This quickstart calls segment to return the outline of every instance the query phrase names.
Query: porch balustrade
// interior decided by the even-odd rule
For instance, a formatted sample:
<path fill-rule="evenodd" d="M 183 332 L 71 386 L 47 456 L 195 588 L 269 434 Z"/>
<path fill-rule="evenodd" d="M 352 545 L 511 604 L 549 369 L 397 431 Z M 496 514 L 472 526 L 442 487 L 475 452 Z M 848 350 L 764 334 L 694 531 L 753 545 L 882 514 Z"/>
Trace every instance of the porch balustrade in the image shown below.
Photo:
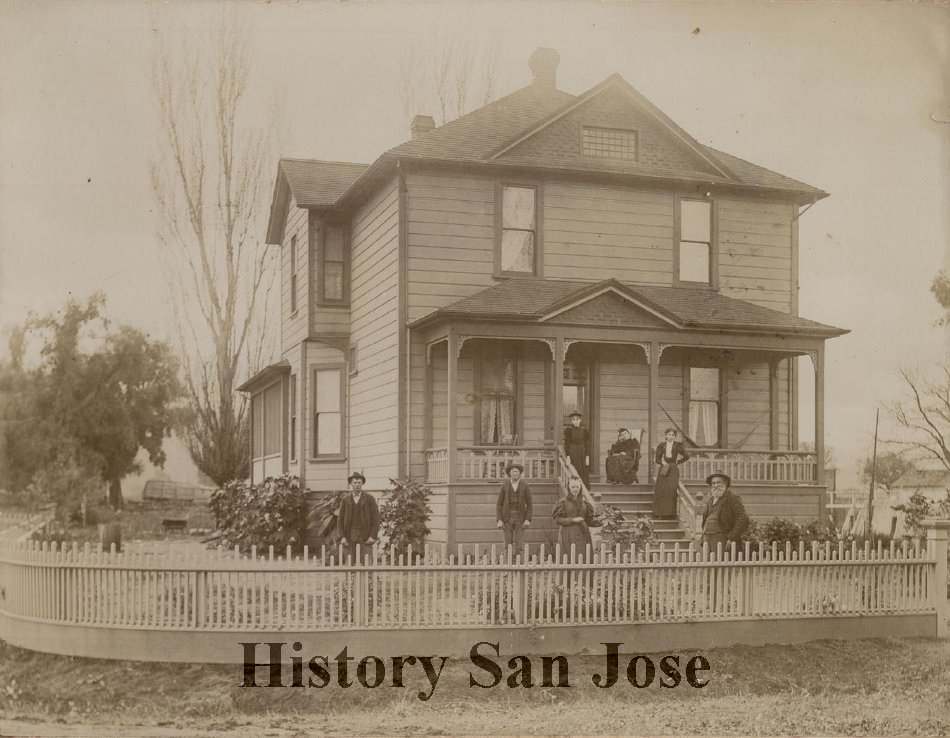
<path fill-rule="evenodd" d="M 817 471 L 816 454 L 812 452 L 788 451 L 784 450 L 752 451 L 716 449 L 703 450 L 690 448 L 690 460 L 682 465 L 681 477 L 688 482 L 702 482 L 710 474 L 719 470 L 730 476 L 733 482 L 796 484 L 815 484 L 818 478 Z"/>
<path fill-rule="evenodd" d="M 557 450 L 548 446 L 531 447 L 493 446 L 458 447 L 456 457 L 456 480 L 461 481 L 494 481 L 504 478 L 507 465 L 515 461 L 523 466 L 525 478 L 552 480 L 557 479 Z M 447 482 L 449 469 L 448 451 L 445 447 L 426 450 L 426 481 L 432 483 Z"/>

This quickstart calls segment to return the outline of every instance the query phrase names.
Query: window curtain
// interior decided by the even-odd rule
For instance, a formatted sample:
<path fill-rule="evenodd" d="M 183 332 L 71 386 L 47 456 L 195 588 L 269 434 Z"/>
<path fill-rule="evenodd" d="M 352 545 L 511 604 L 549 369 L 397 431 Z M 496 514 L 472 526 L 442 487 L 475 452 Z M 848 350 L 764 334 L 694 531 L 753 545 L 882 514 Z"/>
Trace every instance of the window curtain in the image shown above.
<path fill-rule="evenodd" d="M 691 401 L 689 407 L 689 435 L 698 446 L 715 446 L 718 442 L 718 403 L 707 401 Z"/>
<path fill-rule="evenodd" d="M 489 359 L 483 361 L 481 371 L 481 413 L 480 422 L 481 436 L 480 441 L 484 444 L 514 444 L 515 376 L 515 368 L 514 361 L 510 359 Z"/>

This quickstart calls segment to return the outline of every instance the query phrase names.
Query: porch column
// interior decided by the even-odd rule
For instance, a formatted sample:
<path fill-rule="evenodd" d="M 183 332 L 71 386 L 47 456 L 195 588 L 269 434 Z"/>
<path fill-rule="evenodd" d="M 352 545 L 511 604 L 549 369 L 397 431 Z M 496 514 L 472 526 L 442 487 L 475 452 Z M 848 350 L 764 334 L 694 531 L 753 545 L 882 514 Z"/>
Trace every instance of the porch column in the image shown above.
<path fill-rule="evenodd" d="M 561 447 L 563 440 L 563 385 L 565 348 L 563 338 L 559 336 L 555 339 L 554 362 L 553 401 L 552 405 L 553 413 L 553 438 L 555 447 Z"/>
<path fill-rule="evenodd" d="M 447 458 L 448 468 L 447 480 L 450 485 L 457 481 L 457 407 L 458 393 L 457 389 L 458 379 L 458 340 L 454 328 L 449 326 L 447 341 L 447 420 L 448 427 L 447 432 Z"/>
<path fill-rule="evenodd" d="M 649 370 L 648 389 L 648 419 L 647 440 L 647 481 L 654 479 L 654 455 L 653 450 L 658 441 L 655 437 L 657 418 L 657 390 L 659 382 L 659 365 L 660 355 L 659 344 L 654 341 L 649 343 L 649 350 L 646 356 Z M 641 448 L 641 459 L 643 453 Z"/>
<path fill-rule="evenodd" d="M 769 414 L 770 422 L 769 449 L 774 450 L 779 449 L 779 440 L 780 436 L 779 429 L 779 407 L 780 403 L 779 382 L 778 372 L 780 359 L 776 358 L 770 358 L 768 362 L 769 372 Z"/>
<path fill-rule="evenodd" d="M 826 483 L 824 461 L 824 346 L 821 346 L 813 355 L 815 375 L 815 443 L 817 483 L 822 486 Z"/>

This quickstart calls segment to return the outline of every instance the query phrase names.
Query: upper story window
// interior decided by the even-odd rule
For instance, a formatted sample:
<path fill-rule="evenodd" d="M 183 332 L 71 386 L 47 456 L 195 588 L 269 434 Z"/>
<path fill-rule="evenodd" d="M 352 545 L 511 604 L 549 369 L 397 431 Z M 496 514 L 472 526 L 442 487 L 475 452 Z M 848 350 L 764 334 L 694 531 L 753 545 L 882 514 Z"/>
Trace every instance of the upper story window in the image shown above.
<path fill-rule="evenodd" d="M 297 263 L 297 235 L 295 234 L 291 237 L 290 246 L 290 306 L 291 314 L 295 314 L 298 309 L 298 286 Z"/>
<path fill-rule="evenodd" d="M 501 206 L 500 219 L 500 231 L 496 256 L 496 272 L 503 274 L 521 274 L 533 275 L 538 273 L 538 188 L 532 186 L 502 185 L 500 198 Z"/>
<path fill-rule="evenodd" d="M 678 217 L 679 238 L 678 243 L 678 281 L 713 285 L 714 277 L 714 250 L 712 216 L 712 203 L 705 200 L 680 199 Z"/>
<path fill-rule="evenodd" d="M 345 225 L 340 223 L 329 223 L 311 213 L 311 236 L 315 237 L 317 246 L 314 250 L 316 269 L 316 301 L 323 305 L 344 305 L 349 299 L 349 288 L 347 282 L 349 268 L 347 243 L 349 239 L 349 232 Z"/>
<path fill-rule="evenodd" d="M 584 126 L 582 132 L 582 151 L 584 156 L 629 160 L 638 160 L 638 131 Z"/>
<path fill-rule="evenodd" d="M 699 447 L 711 447 L 718 446 L 720 438 L 720 418 L 721 396 L 720 369 L 690 367 L 688 379 L 689 386 L 688 421 L 689 436 Z"/>

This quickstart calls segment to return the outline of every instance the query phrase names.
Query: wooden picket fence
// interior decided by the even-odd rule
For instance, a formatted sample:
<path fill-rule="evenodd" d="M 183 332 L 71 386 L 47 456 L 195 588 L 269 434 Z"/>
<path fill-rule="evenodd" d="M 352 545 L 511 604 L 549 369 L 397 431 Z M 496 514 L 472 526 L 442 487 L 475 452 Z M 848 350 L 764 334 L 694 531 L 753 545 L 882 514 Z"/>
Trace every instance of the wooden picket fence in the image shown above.
<path fill-rule="evenodd" d="M 319 554 L 243 556 L 237 551 L 180 551 L 172 546 L 132 546 L 120 553 L 19 541 L 0 543 L 0 613 L 20 620 L 111 628 L 254 632 L 509 626 L 663 623 L 771 618 L 937 613 L 946 590 L 946 566 L 937 570 L 938 555 L 946 556 L 946 538 L 927 546 L 858 547 L 853 545 L 749 546 L 713 551 L 694 545 L 660 545 L 641 550 L 603 547 L 579 552 L 527 547 L 516 556 L 494 547 L 461 546 L 451 551 L 435 545 L 392 561 L 375 548 L 360 557 L 362 563 L 343 562 L 342 551 L 321 550 Z"/>

